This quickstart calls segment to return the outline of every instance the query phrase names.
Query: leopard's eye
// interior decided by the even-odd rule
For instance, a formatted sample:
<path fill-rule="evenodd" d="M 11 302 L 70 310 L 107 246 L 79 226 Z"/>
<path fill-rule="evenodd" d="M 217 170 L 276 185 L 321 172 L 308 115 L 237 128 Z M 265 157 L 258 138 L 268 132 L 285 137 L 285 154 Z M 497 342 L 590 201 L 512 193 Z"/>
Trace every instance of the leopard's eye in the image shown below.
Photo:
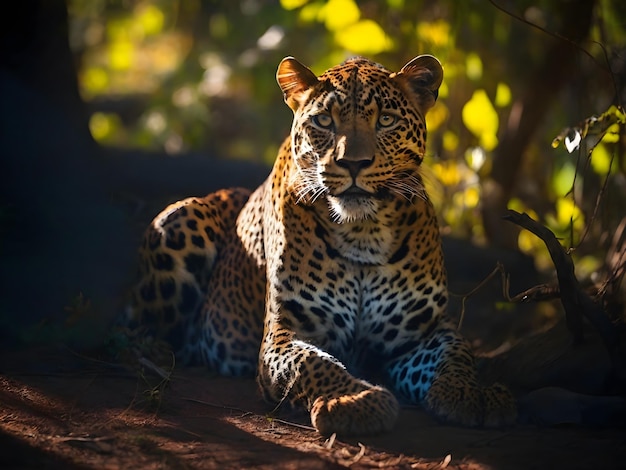
<path fill-rule="evenodd" d="M 377 123 L 380 128 L 386 128 L 390 127 L 396 123 L 398 119 L 397 117 L 391 114 L 385 113 L 384 113 L 379 116 Z"/>
<path fill-rule="evenodd" d="M 332 118 L 329 114 L 323 113 L 313 116 L 312 119 L 313 123 L 317 126 L 324 129 L 328 129 L 332 127 L 333 125 L 333 120 Z"/>

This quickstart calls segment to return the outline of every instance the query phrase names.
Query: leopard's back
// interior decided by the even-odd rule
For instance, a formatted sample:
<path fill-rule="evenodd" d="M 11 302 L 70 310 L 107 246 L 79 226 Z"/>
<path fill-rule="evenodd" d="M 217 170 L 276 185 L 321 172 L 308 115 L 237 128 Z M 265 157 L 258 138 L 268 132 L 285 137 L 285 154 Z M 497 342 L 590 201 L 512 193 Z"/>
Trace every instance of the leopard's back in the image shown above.
<path fill-rule="evenodd" d="M 192 197 L 173 203 L 156 216 L 145 231 L 139 252 L 138 280 L 132 292 L 132 300 L 126 316 L 126 325 L 137 334 L 167 341 L 182 364 L 203 363 L 222 373 L 230 375 L 253 375 L 256 369 L 256 356 L 262 332 L 262 320 L 264 309 L 265 277 L 262 258 L 257 258 L 247 253 L 237 233 L 237 221 L 240 216 L 249 218 L 251 227 L 259 226 L 257 212 L 252 201 L 247 211 L 241 211 L 248 202 L 255 199 L 247 189 L 236 188 L 214 192 L 202 198 Z M 251 228 L 246 235 L 251 241 L 255 235 Z M 241 312 L 236 315 L 229 312 Z"/>

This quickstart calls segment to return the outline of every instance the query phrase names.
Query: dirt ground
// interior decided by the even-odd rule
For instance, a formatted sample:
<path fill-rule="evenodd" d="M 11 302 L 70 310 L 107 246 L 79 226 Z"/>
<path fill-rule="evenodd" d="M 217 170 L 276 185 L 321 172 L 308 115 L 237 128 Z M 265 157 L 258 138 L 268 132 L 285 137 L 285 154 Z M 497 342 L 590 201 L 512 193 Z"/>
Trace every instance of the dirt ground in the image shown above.
<path fill-rule="evenodd" d="M 5 354 L 0 358 L 0 468 L 92 469 L 188 469 L 269 468 L 276 469 L 376 468 L 425 469 L 601 469 L 623 468 L 626 461 L 626 430 L 519 427 L 503 430 L 467 429 L 440 425 L 419 409 L 403 409 L 394 431 L 386 435 L 357 439 L 325 439 L 312 430 L 305 414 L 281 410 L 271 418 L 271 409 L 260 399 L 253 380 L 212 377 L 202 368 L 175 368 L 171 382 L 163 392 L 155 392 L 160 379 L 77 355 L 64 348 L 48 348 L 42 350 Z"/>

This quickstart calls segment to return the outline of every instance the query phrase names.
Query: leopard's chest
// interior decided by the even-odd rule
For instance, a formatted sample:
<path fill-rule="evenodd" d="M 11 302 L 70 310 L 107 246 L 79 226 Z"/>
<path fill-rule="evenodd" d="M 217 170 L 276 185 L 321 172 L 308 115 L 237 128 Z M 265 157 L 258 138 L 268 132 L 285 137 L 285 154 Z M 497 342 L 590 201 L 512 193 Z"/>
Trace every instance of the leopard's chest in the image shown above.
<path fill-rule="evenodd" d="M 386 265 L 399 245 L 398 235 L 398 231 L 395 229 L 374 224 L 360 224 L 352 226 L 347 224 L 340 226 L 334 227 L 334 230 L 330 233 L 329 242 L 342 257 L 354 264 L 357 270 L 362 266 L 382 266 Z"/>
<path fill-rule="evenodd" d="M 446 286 L 434 286 L 428 279 L 426 268 L 406 269 L 400 264 L 366 265 L 339 257 L 320 263 L 303 262 L 295 276 L 309 281 L 293 292 L 314 326 L 299 332 L 303 337 L 331 352 L 347 364 L 356 364 L 361 360 L 364 344 L 369 352 L 387 353 L 393 344 L 413 339 L 420 334 L 417 327 L 422 323 L 433 321 L 439 313 L 437 303 Z M 409 323 L 413 315 L 423 315 L 417 323 Z M 310 268 L 314 264 L 322 269 Z"/>
<path fill-rule="evenodd" d="M 430 287 L 428 279 L 432 270 L 432 262 L 421 257 L 420 253 L 431 249 L 430 243 L 416 246 L 416 241 L 426 236 L 414 226 L 421 220 L 417 213 L 418 207 L 411 207 L 403 212 L 399 204 L 381 205 L 375 218 L 353 223 L 335 223 L 328 215 L 328 206 L 322 201 L 312 206 L 284 204 L 275 217 L 265 217 L 265 244 L 268 280 L 278 304 L 287 305 L 291 314 L 288 323 L 298 336 L 325 349 L 350 364 L 360 355 L 360 344 L 384 354 L 389 350 L 391 344 L 413 339 L 420 332 L 410 320 L 414 313 L 436 312 L 437 296 L 446 286 Z M 425 225 L 433 230 L 435 225 Z"/>
<path fill-rule="evenodd" d="M 315 213 L 320 215 L 316 222 L 322 229 L 324 242 L 334 249 L 343 258 L 355 264 L 357 268 L 361 266 L 382 266 L 386 265 L 403 242 L 403 233 L 404 227 L 399 226 L 393 216 L 393 209 L 384 204 L 379 204 L 379 210 L 375 218 L 349 223 L 335 223 L 327 218 L 328 210 L 324 201 L 314 207 Z"/>

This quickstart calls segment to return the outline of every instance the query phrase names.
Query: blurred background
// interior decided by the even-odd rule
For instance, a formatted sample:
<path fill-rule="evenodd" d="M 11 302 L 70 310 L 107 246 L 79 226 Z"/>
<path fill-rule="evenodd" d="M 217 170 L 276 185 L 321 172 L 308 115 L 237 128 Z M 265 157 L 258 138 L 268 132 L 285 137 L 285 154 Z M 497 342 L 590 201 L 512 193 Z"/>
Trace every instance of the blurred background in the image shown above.
<path fill-rule="evenodd" d="M 499 244 L 539 254 L 543 246 L 524 234 L 510 241 L 488 231 L 482 220 L 480 203 L 492 178 L 510 207 L 529 212 L 562 236 L 575 237 L 566 242 L 576 246 L 594 207 L 597 189 L 608 172 L 618 175 L 613 181 L 623 191 L 624 160 L 618 150 L 619 124 L 609 128 L 587 162 L 588 147 L 569 155 L 564 145 L 554 149 L 550 143 L 565 127 L 573 126 L 591 115 L 599 115 L 618 102 L 615 85 L 623 85 L 626 36 L 626 7 L 617 1 L 560 1 L 506 2 L 305 0 L 175 1 L 68 0 L 70 19 L 70 43 L 78 68 L 80 92 L 90 109 L 89 127 L 94 138 L 103 145 L 163 150 L 173 156 L 190 151 L 271 164 L 290 124 L 291 113 L 283 104 L 274 77 L 278 62 L 286 55 L 293 55 L 318 74 L 353 55 L 365 55 L 396 71 L 416 54 L 431 53 L 444 64 L 445 79 L 437 105 L 428 116 L 430 169 L 438 186 L 435 191 L 446 231 L 482 243 L 496 239 Z M 499 146 L 517 147 L 504 155 Z M 531 122 L 521 122 L 525 114 L 533 113 Z"/>
<path fill-rule="evenodd" d="M 41 329 L 19 337 L 51 336 L 49 325 L 89 317 L 92 310 L 105 310 L 107 318 L 125 302 L 121 293 L 132 279 L 134 253 L 142 228 L 167 201 L 232 185 L 255 186 L 264 179 L 292 120 L 274 78 L 280 59 L 291 54 L 318 74 L 353 55 L 364 55 L 395 71 L 419 53 L 436 55 L 445 69 L 438 102 L 427 117 L 429 136 L 425 169 L 446 239 L 470 242 L 472 246 L 495 251 L 494 260 L 513 252 L 512 270 L 517 264 L 550 274 L 553 267 L 542 240 L 501 220 L 508 207 L 526 213 L 552 229 L 574 256 L 578 278 L 599 288 L 623 269 L 626 202 L 626 170 L 623 102 L 626 71 L 626 4 L 620 0 L 458 1 L 448 0 L 41 0 L 17 7 L 15 14 L 5 16 L 2 37 L 2 164 L 6 182 L 0 201 L 0 235 L 2 242 L 5 323 L 13 325 L 22 312 Z M 454 262 L 467 251 L 447 255 Z M 33 285 L 46 287 L 33 296 Z M 479 251 L 476 260 L 491 260 Z M 34 219 L 50 223 L 45 230 Z M 522 284 L 533 285 L 529 276 Z"/>

